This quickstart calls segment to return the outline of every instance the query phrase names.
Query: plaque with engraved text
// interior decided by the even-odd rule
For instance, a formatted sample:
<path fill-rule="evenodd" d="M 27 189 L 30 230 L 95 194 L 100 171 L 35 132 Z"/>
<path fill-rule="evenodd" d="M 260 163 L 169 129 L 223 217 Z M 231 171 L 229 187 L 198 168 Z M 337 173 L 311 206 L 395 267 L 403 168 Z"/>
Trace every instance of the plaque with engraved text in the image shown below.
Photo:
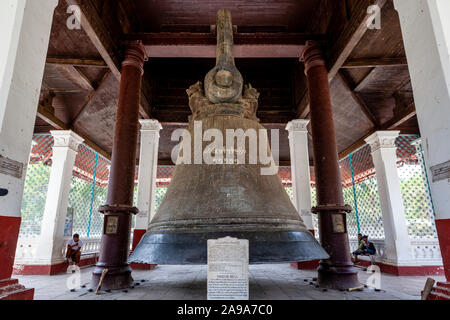
<path fill-rule="evenodd" d="M 249 300 L 249 278 L 248 274 L 249 254 L 249 241 L 227 237 L 215 240 L 208 240 L 208 300 Z"/>

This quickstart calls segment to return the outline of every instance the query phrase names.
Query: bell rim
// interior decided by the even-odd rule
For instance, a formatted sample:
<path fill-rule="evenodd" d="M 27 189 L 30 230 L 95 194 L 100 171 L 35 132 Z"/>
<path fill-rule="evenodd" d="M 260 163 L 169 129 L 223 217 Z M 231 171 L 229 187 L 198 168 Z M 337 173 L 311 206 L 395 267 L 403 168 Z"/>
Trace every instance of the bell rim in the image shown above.
<path fill-rule="evenodd" d="M 141 263 L 165 265 L 203 265 L 207 264 L 207 240 L 228 237 L 249 240 L 249 264 L 261 264 L 299 262 L 326 259 L 330 258 L 328 254 L 310 232 L 306 231 L 258 231 L 254 232 L 219 232 L 197 233 L 157 233 L 147 232 L 129 258 L 128 263 Z"/>

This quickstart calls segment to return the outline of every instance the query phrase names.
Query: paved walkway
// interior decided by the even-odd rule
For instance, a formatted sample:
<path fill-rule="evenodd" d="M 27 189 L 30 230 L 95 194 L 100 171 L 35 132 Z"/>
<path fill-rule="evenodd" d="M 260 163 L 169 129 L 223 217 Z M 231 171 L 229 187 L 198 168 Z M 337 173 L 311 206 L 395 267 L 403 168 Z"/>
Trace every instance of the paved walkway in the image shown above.
<path fill-rule="evenodd" d="M 70 299 L 121 300 L 131 299 L 136 300 L 201 300 L 206 299 L 206 266 L 159 266 L 153 271 L 134 271 L 135 287 L 126 292 L 120 291 L 107 293 L 103 292 L 98 295 L 88 291 L 88 288 L 81 288 L 71 293 L 67 284 L 73 274 L 66 274 L 54 276 L 17 276 L 21 284 L 31 288 L 35 288 L 35 299 L 42 300 L 66 300 Z M 260 265 L 250 266 L 250 299 L 255 300 L 276 300 L 280 299 L 297 300 L 362 300 L 420 299 L 420 293 L 426 281 L 426 277 L 399 277 L 381 274 L 381 291 L 376 292 L 372 289 L 364 289 L 364 291 L 348 292 L 343 292 L 331 290 L 324 291 L 316 287 L 312 277 L 316 277 L 316 272 L 295 270 L 286 264 Z M 81 269 L 81 284 L 89 284 L 92 268 Z M 370 274 L 360 269 L 359 276 L 360 282 L 365 283 Z M 437 280 L 443 280 L 443 277 L 433 277 Z"/>

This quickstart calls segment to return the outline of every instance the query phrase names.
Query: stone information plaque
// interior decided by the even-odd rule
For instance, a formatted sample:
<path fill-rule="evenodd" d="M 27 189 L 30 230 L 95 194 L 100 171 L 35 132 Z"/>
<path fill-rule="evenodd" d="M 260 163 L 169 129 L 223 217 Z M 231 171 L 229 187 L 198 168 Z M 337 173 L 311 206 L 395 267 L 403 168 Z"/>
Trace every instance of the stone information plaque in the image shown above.
<path fill-rule="evenodd" d="M 215 240 L 211 239 L 207 241 L 208 251 L 208 288 L 207 296 L 208 300 L 249 300 L 249 278 L 248 274 L 249 254 L 249 241 L 228 237 Z"/>
<path fill-rule="evenodd" d="M 118 228 L 118 221 L 119 217 L 117 216 L 106 216 L 106 222 L 105 233 L 108 234 L 117 234 Z"/>
<path fill-rule="evenodd" d="M 11 159 L 4 157 L 0 155 L 0 173 L 7 175 L 12 176 L 16 178 L 21 179 L 22 177 L 24 165 L 21 163 Z"/>

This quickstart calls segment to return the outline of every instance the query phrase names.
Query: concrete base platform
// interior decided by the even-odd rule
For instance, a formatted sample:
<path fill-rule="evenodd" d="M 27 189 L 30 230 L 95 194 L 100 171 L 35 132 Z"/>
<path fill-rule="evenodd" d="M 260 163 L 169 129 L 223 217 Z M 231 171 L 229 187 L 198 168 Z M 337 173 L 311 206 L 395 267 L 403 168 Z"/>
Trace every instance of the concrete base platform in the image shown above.
<path fill-rule="evenodd" d="M 86 287 L 78 289 L 74 292 L 70 292 L 66 283 L 73 283 L 74 274 L 67 274 L 52 276 L 22 276 L 18 277 L 21 283 L 27 287 L 35 289 L 35 299 L 40 300 L 143 300 L 206 300 L 206 286 L 207 271 L 206 266 L 177 266 L 159 265 L 156 269 L 148 271 L 142 270 L 133 270 L 133 276 L 135 283 L 135 287 L 127 292 L 103 292 L 99 295 L 89 292 Z M 255 300 L 391 300 L 420 300 L 420 295 L 426 281 L 426 277 L 420 276 L 396 276 L 381 274 L 381 292 L 370 289 L 352 292 L 343 292 L 330 290 L 326 291 L 315 287 L 314 279 L 317 275 L 316 271 L 294 269 L 288 264 L 278 264 L 274 265 L 250 265 L 250 299 Z M 89 284 L 93 268 L 81 269 L 81 284 Z M 363 285 L 374 274 L 359 270 L 359 279 Z M 444 277 L 436 276 L 435 281 L 444 281 Z"/>

